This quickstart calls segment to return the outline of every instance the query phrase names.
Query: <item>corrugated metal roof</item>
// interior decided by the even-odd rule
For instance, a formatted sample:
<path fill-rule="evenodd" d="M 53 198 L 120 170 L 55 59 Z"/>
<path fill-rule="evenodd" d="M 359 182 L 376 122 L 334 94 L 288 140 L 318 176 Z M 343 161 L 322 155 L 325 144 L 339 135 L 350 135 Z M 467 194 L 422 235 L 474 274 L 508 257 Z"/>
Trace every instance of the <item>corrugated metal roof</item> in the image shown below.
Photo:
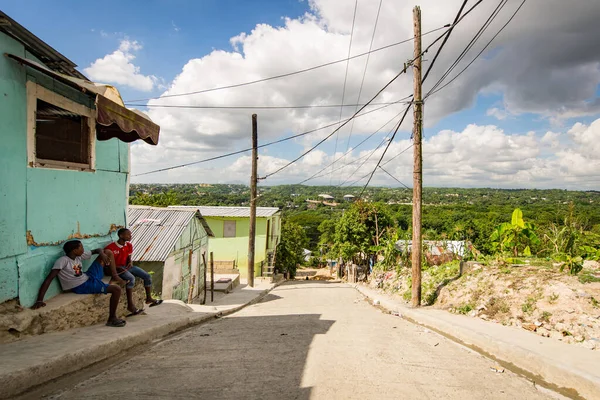
<path fill-rule="evenodd" d="M 49 68 L 55 71 L 74 77 L 87 80 L 85 76 L 75 69 L 77 65 L 26 29 L 0 10 L 0 32 L 3 32 L 22 43 L 26 49 L 40 60 Z"/>
<path fill-rule="evenodd" d="M 215 206 L 169 206 L 170 208 L 191 209 L 196 209 L 200 212 L 202 216 L 207 217 L 250 217 L 250 207 L 237 207 Z M 280 211 L 278 207 L 257 207 L 256 214 L 257 217 L 269 217 L 274 215 Z"/>
<path fill-rule="evenodd" d="M 197 215 L 197 210 L 193 209 L 182 209 L 164 208 L 144 206 L 128 206 L 128 214 L 129 228 L 132 233 L 132 244 L 135 250 L 131 258 L 135 261 L 166 261 L 180 236 L 193 218 Z"/>

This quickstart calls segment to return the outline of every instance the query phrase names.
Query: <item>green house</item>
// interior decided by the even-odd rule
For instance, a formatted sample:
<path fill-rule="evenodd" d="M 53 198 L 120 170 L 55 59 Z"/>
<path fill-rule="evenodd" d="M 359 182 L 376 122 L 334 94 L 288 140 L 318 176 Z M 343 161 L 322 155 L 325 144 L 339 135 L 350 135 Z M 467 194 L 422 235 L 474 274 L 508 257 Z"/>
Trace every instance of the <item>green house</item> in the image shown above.
<path fill-rule="evenodd" d="M 250 207 L 199 206 L 192 206 L 198 209 L 215 236 L 209 238 L 209 246 L 216 264 L 225 264 L 230 263 L 238 269 L 242 279 L 247 279 L 249 230 L 250 222 Z M 278 207 L 257 207 L 256 216 L 255 255 L 255 276 L 262 276 L 272 264 L 276 247 L 280 240 L 281 232 L 281 213 Z"/>
<path fill-rule="evenodd" d="M 151 144 L 158 144 L 159 127 L 144 116 L 125 108 L 117 90 L 110 86 L 93 84 L 75 69 L 76 65 L 9 17 L 0 10 L 0 152 L 0 298 L 0 303 L 15 299 L 25 308 L 34 304 L 39 287 L 55 261 L 62 254 L 62 244 L 69 239 L 80 239 L 88 250 L 99 247 L 111 241 L 117 228 L 126 226 L 129 172 L 129 143 L 140 138 Z M 61 292 L 59 284 L 55 280 L 47 293 L 47 299 Z"/>

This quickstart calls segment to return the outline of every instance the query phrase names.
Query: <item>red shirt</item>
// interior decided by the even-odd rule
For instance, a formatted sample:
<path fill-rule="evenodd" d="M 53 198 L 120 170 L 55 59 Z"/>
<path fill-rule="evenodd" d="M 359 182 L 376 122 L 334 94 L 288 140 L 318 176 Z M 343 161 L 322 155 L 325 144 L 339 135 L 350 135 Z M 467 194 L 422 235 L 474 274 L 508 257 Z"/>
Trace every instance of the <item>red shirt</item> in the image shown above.
<path fill-rule="evenodd" d="M 127 259 L 133 252 L 133 247 L 130 242 L 126 242 L 124 246 L 119 245 L 117 242 L 113 242 L 108 245 L 104 248 L 113 252 L 115 258 L 116 266 L 123 267 L 127 266 Z"/>

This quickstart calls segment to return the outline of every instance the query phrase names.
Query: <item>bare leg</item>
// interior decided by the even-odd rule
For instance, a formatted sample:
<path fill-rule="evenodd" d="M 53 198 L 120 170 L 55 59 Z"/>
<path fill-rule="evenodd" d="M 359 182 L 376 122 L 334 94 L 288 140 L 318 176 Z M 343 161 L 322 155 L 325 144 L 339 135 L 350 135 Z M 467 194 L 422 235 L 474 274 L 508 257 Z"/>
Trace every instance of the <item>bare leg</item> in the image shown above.
<path fill-rule="evenodd" d="M 109 285 L 107 288 L 107 293 L 110 293 L 111 297 L 110 300 L 109 313 L 109 317 L 108 321 L 117 320 L 116 312 L 120 298 L 121 292 L 121 287 L 114 285 Z"/>
<path fill-rule="evenodd" d="M 134 302 L 133 297 L 133 289 L 131 288 L 126 288 L 126 293 L 128 305 L 128 310 L 132 313 L 136 311 L 137 309 Z"/>
<path fill-rule="evenodd" d="M 115 283 L 121 286 L 124 286 L 127 282 L 120 278 L 117 272 L 116 262 L 115 261 L 114 254 L 109 250 L 104 250 L 105 254 L 108 256 L 110 263 L 109 267 L 111 272 L 111 283 Z"/>
<path fill-rule="evenodd" d="M 152 298 L 151 287 L 145 287 L 146 295 L 146 302 L 149 303 L 153 302 L 155 300 Z"/>

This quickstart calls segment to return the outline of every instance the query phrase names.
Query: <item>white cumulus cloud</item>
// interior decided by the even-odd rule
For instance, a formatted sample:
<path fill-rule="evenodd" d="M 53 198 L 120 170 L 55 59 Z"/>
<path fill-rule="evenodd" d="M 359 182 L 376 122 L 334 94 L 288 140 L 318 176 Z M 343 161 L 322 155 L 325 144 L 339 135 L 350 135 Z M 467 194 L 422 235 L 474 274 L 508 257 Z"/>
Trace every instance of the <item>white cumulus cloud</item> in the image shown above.
<path fill-rule="evenodd" d="M 140 73 L 140 68 L 133 63 L 136 57 L 134 53 L 142 49 L 142 45 L 136 41 L 124 39 L 120 43 L 119 48 L 112 53 L 96 60 L 88 67 L 84 69 L 84 73 L 91 79 L 98 82 L 107 83 L 112 83 L 120 85 L 128 86 L 135 89 L 146 92 L 150 91 L 160 84 L 160 79 L 153 75 L 144 75 Z"/>

